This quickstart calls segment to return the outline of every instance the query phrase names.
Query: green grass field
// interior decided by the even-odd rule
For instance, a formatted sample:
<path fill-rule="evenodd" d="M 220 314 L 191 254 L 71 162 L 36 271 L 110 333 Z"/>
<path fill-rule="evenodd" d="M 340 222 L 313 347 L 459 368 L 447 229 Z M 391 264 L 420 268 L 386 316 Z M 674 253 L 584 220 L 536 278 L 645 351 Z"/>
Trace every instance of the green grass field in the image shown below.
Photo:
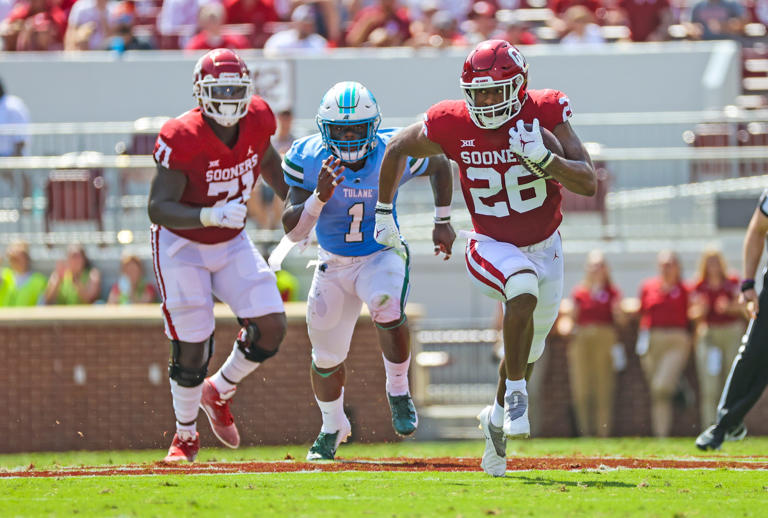
<path fill-rule="evenodd" d="M 358 471 L 184 475 L 55 477 L 47 478 L 0 478 L 0 516 L 350 516 L 714 516 L 763 516 L 768 495 L 768 470 L 716 469 L 597 469 L 508 471 L 506 478 L 495 479 L 480 472 L 362 472 Z M 768 438 L 750 438 L 740 443 L 727 443 L 722 453 L 700 454 L 689 439 L 638 439 L 581 440 L 541 439 L 509 443 L 508 457 L 598 456 L 690 460 L 706 459 L 768 462 Z M 112 466 L 156 462 L 165 452 L 151 451 L 42 453 L 0 456 L 0 471 L 24 471 L 33 463 L 34 470 L 59 469 L 74 466 Z M 470 442 L 419 443 L 414 441 L 376 445 L 344 444 L 337 455 L 344 458 L 439 457 L 479 457 L 484 444 L 479 440 Z M 307 446 L 288 446 L 229 450 L 206 448 L 201 451 L 199 462 L 276 461 L 291 457 L 303 460 Z"/>

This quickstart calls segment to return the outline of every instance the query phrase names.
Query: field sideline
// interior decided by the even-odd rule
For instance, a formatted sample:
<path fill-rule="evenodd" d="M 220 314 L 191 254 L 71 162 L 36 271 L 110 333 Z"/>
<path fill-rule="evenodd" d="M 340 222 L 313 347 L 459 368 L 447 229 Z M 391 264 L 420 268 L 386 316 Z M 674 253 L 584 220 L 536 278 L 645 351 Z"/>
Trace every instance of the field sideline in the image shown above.
<path fill-rule="evenodd" d="M 107 452 L 76 452 L 0 455 L 0 516 L 213 516 L 542 516 L 712 516 L 761 516 L 768 493 L 768 438 L 750 438 L 740 443 L 726 443 L 724 452 L 703 454 L 693 447 L 692 438 L 658 440 L 631 438 L 599 440 L 575 439 L 539 439 L 509 443 L 509 470 L 505 478 L 495 479 L 477 470 L 483 441 L 426 443 L 410 441 L 400 443 L 367 445 L 359 444 L 343 445 L 338 454 L 343 462 L 316 465 L 302 462 L 308 446 L 281 446 L 230 450 L 204 447 L 196 465 L 205 474 L 193 475 L 174 472 L 156 461 L 165 453 L 158 450 Z M 95 476 L 115 469 L 144 473 L 152 476 L 120 475 Z M 670 469 L 674 463 L 689 469 Z M 644 466 L 663 466 L 652 470 Z M 639 469 L 618 466 L 643 466 Z"/>

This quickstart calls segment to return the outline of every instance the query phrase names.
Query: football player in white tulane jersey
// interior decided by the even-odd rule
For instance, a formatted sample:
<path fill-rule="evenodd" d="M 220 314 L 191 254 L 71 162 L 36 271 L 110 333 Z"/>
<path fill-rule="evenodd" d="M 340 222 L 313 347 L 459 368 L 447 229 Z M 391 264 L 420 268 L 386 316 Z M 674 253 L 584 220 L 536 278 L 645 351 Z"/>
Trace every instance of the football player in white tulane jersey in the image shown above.
<path fill-rule="evenodd" d="M 345 373 L 344 362 L 347 356 L 353 331 L 363 303 L 367 304 L 377 331 L 386 373 L 386 390 L 395 431 L 405 437 L 415 431 L 418 421 L 409 390 L 410 334 L 404 309 L 409 291 L 409 258 L 407 245 L 404 252 L 381 245 L 374 240 L 375 207 L 378 196 L 379 169 L 387 142 L 398 128 L 380 129 L 381 116 L 377 102 L 369 90 L 360 83 L 348 81 L 335 84 L 323 97 L 316 118 L 320 132 L 295 141 L 282 162 L 289 193 L 283 221 L 287 235 L 283 242 L 298 242 L 306 238 L 315 225 L 319 245 L 318 262 L 308 298 L 307 319 L 309 337 L 312 344 L 311 382 L 322 417 L 322 428 L 307 456 L 307 460 L 332 460 L 338 446 L 350 435 L 351 427 L 343 408 Z M 452 177 L 450 164 L 442 154 L 425 159 L 407 159 L 400 185 L 417 176 L 430 176 L 436 211 L 433 239 L 436 255 L 442 252 L 449 256 L 455 235 L 447 216 L 452 196 Z M 276 268 L 283 254 L 274 252 L 269 262 Z"/>

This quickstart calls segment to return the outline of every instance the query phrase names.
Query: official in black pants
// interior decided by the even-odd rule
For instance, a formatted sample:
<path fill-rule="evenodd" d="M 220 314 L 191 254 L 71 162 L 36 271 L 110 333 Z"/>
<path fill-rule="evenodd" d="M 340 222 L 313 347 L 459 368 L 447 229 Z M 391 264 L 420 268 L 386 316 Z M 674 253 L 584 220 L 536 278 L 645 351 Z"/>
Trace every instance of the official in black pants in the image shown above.
<path fill-rule="evenodd" d="M 764 271 L 763 286 L 759 298 L 755 288 L 755 276 L 768 232 L 768 188 L 761 196 L 757 207 L 748 226 L 743 248 L 743 280 L 741 284 L 740 302 L 745 303 L 751 319 L 739 351 L 734 360 L 719 402 L 717 422 L 699 435 L 694 443 L 701 450 L 719 450 L 723 441 L 744 439 L 747 432 L 743 422 L 744 417 L 758 400 L 768 383 L 768 271 Z M 760 306 L 766 309 L 760 313 Z"/>

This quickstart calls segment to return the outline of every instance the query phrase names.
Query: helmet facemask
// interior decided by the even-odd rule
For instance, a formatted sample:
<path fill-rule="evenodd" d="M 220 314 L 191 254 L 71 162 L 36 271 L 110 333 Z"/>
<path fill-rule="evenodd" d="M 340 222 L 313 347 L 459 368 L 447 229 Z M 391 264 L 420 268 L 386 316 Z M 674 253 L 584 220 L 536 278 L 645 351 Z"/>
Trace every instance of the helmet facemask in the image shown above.
<path fill-rule="evenodd" d="M 376 141 L 376 134 L 381 120 L 379 114 L 375 117 L 363 120 L 347 121 L 337 121 L 327 120 L 317 116 L 317 123 L 325 146 L 331 153 L 345 163 L 354 163 L 366 157 L 375 149 Z M 357 138 L 351 136 L 353 133 Z"/>
<path fill-rule="evenodd" d="M 522 108 L 521 91 L 526 81 L 523 74 L 517 74 L 509 79 L 494 81 L 489 77 L 474 78 L 471 83 L 460 82 L 470 116 L 477 126 L 486 129 L 496 129 L 517 115 Z M 478 90 L 497 88 L 503 89 L 503 101 L 489 106 L 476 106 L 476 98 Z"/>
<path fill-rule="evenodd" d="M 363 159 L 374 151 L 377 141 L 377 133 L 381 120 L 381 114 L 377 103 L 372 93 L 362 84 L 352 81 L 345 81 L 336 84 L 326 92 L 318 109 L 316 120 L 325 148 L 345 163 L 352 164 Z"/>
<path fill-rule="evenodd" d="M 194 83 L 193 92 L 204 114 L 212 119 L 218 124 L 228 127 L 235 125 L 247 112 L 252 93 L 252 83 L 250 77 L 232 73 L 221 73 L 218 78 L 209 75 Z"/>

